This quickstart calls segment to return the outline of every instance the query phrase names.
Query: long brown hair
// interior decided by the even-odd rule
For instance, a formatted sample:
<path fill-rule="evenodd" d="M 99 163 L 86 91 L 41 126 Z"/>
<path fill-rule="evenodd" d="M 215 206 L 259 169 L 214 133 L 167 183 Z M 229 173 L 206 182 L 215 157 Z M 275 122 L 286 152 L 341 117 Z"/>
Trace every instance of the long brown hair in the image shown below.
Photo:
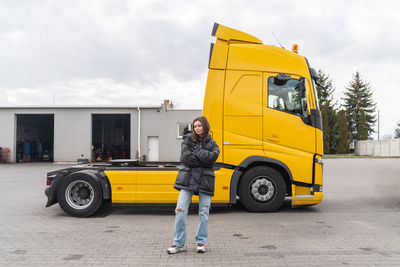
<path fill-rule="evenodd" d="M 196 142 L 207 135 L 208 134 L 210 130 L 210 126 L 208 121 L 206 117 L 202 116 L 195 118 L 192 123 L 191 127 L 192 137 L 193 141 Z M 194 131 L 194 124 L 197 120 L 198 121 L 201 123 L 203 130 L 203 134 L 204 135 L 200 136 Z"/>

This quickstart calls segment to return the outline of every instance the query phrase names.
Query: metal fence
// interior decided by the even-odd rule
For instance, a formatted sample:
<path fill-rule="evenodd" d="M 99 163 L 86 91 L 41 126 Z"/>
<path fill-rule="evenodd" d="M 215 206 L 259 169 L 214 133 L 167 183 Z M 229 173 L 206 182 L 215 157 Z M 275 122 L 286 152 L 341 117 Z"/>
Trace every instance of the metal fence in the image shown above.
<path fill-rule="evenodd" d="M 355 151 L 354 151 L 356 155 L 362 155 L 385 156 L 400 156 L 400 139 L 391 139 L 389 140 L 367 140 L 359 141 L 355 142 Z"/>

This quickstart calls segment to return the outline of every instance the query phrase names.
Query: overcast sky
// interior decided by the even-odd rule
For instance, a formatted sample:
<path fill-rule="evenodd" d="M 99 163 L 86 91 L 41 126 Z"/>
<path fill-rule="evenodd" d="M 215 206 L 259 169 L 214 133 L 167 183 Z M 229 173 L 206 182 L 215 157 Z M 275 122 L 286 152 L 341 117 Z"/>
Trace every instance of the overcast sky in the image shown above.
<path fill-rule="evenodd" d="M 344 89 L 356 71 L 360 72 L 363 79 L 370 83 L 380 114 L 381 136 L 393 133 L 400 116 L 400 88 L 396 85 L 400 70 L 400 1 L 394 1 L 227 1 L 208 0 L 196 1 L 119 1 L 115 0 L 71 1 L 6 1 L 0 1 L 0 106 L 37 105 L 45 106 L 58 105 L 160 105 L 163 99 L 171 99 L 177 108 L 202 109 L 207 71 L 212 26 L 215 22 L 247 32 L 259 38 L 266 44 L 279 45 L 272 33 L 276 35 L 283 46 L 290 49 L 293 43 L 299 44 L 299 53 L 307 57 L 312 66 L 329 74 L 336 91 L 335 98 L 339 100 L 343 95 Z"/>

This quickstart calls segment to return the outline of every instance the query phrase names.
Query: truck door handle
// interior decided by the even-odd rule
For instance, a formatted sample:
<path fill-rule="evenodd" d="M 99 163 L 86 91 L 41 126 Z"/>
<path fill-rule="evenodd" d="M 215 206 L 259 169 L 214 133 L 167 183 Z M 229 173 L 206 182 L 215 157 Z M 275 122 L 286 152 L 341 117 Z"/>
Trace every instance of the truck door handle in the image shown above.
<path fill-rule="evenodd" d="M 274 134 L 270 134 L 266 136 L 266 139 L 273 142 L 280 142 L 280 139 L 278 135 Z"/>

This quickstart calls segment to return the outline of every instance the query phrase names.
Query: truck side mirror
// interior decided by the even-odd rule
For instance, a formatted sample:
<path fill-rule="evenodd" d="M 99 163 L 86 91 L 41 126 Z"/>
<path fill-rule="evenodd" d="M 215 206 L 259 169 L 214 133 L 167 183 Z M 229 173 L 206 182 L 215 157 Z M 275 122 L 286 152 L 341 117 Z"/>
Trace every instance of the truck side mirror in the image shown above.
<path fill-rule="evenodd" d="M 291 76 L 287 74 L 282 73 L 278 74 L 278 75 L 274 77 L 274 84 L 278 86 L 281 86 L 286 84 L 291 78 Z"/>
<path fill-rule="evenodd" d="M 314 81 L 316 85 L 320 86 L 319 80 L 320 78 L 317 71 L 315 69 L 311 68 L 310 69 L 311 77 Z"/>

